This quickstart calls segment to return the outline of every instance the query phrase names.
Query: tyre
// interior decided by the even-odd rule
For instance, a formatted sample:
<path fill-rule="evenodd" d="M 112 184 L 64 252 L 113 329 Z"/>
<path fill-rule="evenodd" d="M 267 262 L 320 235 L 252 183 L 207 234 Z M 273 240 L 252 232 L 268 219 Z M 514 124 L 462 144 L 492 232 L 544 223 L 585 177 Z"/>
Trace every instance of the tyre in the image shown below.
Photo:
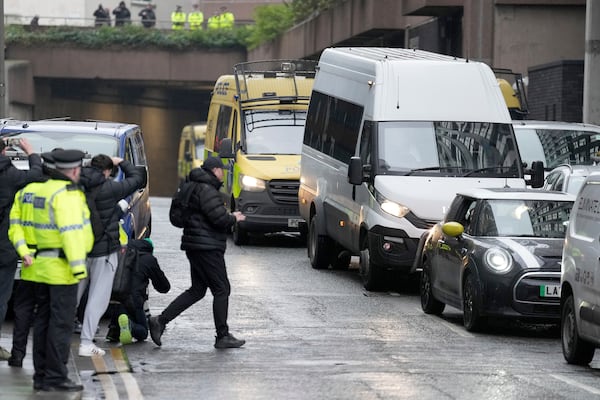
<path fill-rule="evenodd" d="M 445 304 L 436 299 L 435 298 L 432 292 L 432 285 L 430 268 L 430 262 L 426 259 L 423 264 L 423 269 L 421 274 L 420 285 L 420 294 L 422 310 L 427 314 L 440 315 L 442 314 L 445 308 Z"/>
<path fill-rule="evenodd" d="M 236 245 L 244 245 L 248 244 L 249 240 L 249 237 L 247 232 L 236 222 L 233 227 L 232 232 L 232 236 L 233 240 Z"/>
<path fill-rule="evenodd" d="M 482 307 L 480 297 L 479 288 L 474 273 L 469 273 L 466 278 L 463 288 L 463 323 L 465 328 L 469 331 L 477 331 L 482 330 L 485 325 L 486 319 L 480 315 Z"/>
<path fill-rule="evenodd" d="M 345 270 L 349 269 L 350 264 L 351 260 L 351 254 L 347 251 L 342 250 L 342 251 L 333 253 L 333 256 L 331 264 L 333 268 L 333 269 L 340 270 Z"/>
<path fill-rule="evenodd" d="M 315 269 L 321 269 L 328 268 L 331 259 L 332 245 L 331 241 L 327 236 L 318 234 L 317 223 L 317 216 L 315 213 L 310 222 L 308 236 L 307 250 L 311 265 Z"/>
<path fill-rule="evenodd" d="M 365 239 L 360 254 L 360 273 L 364 288 L 369 291 L 377 291 L 382 287 L 383 283 L 384 272 L 381 267 L 371 261 L 368 239 Z"/>
<path fill-rule="evenodd" d="M 561 313 L 561 339 L 564 359 L 570 364 L 581 365 L 588 365 L 593 359 L 595 348 L 592 344 L 581 338 L 578 333 L 573 294 L 570 294 L 565 300 Z"/>

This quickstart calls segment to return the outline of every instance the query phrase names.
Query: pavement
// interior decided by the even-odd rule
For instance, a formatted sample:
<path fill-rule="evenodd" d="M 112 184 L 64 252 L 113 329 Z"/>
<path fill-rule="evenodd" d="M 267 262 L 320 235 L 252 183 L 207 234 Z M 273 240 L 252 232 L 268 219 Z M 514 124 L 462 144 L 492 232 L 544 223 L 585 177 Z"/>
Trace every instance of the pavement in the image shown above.
<path fill-rule="evenodd" d="M 105 356 L 83 357 L 78 356 L 79 334 L 72 334 L 71 349 L 68 362 L 69 379 L 84 385 L 84 392 L 50 392 L 34 391 L 32 379 L 34 372 L 32 353 L 32 335 L 29 336 L 27 352 L 22 368 L 10 367 L 6 361 L 0 361 L 0 399 L 5 400 L 48 399 L 73 400 L 112 399 L 141 398 L 141 393 L 135 381 L 131 375 L 131 369 L 124 348 L 118 343 L 108 343 L 104 341 L 107 330 L 106 321 L 101 321 L 101 325 L 95 339 L 97 345 L 106 351 Z M 12 344 L 12 321 L 8 320 L 3 324 L 0 345 L 10 351 Z"/>

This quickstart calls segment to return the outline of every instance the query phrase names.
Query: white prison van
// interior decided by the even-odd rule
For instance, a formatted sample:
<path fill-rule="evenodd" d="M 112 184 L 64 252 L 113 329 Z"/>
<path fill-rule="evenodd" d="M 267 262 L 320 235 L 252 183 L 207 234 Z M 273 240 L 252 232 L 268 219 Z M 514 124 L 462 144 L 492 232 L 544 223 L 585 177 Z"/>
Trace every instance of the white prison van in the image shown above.
<path fill-rule="evenodd" d="M 412 49 L 366 48 L 328 48 L 321 54 L 309 106 L 303 141 L 299 195 L 300 214 L 309 225 L 308 254 L 313 268 L 347 267 L 352 255 L 360 255 L 360 270 L 365 289 L 376 290 L 386 278 L 385 271 L 412 272 L 415 257 L 422 234 L 440 220 L 458 191 L 475 187 L 525 187 L 524 173 L 507 107 L 495 76 L 490 68 L 483 63 Z M 542 165 L 535 163 L 531 185 L 539 187 L 543 178 Z"/>

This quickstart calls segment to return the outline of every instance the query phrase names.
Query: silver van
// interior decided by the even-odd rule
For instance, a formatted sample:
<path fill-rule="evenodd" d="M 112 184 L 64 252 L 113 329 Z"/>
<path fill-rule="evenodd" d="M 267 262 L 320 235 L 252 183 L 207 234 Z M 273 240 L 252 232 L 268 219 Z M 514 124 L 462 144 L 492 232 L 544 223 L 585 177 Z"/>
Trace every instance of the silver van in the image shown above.
<path fill-rule="evenodd" d="M 563 356 L 569 364 L 586 365 L 590 363 L 593 358 L 596 347 L 600 347 L 600 196 L 600 175 L 592 174 L 587 178 L 579 192 L 571 213 L 562 256 L 561 289 L 561 333 Z"/>

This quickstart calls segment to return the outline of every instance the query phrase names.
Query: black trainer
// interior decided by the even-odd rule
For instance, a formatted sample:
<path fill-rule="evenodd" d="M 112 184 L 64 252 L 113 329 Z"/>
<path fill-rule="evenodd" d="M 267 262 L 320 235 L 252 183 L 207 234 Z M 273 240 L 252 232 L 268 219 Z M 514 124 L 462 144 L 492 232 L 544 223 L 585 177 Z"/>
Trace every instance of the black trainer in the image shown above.
<path fill-rule="evenodd" d="M 8 365 L 12 367 L 15 367 L 22 368 L 23 360 L 24 357 L 19 357 L 14 355 L 10 355 L 12 356 L 8 359 Z"/>
<path fill-rule="evenodd" d="M 157 346 L 161 346 L 161 337 L 165 329 L 166 325 L 161 323 L 158 316 L 153 316 L 148 319 L 150 335 L 153 341 Z"/>
<path fill-rule="evenodd" d="M 244 345 L 245 344 L 245 340 L 238 339 L 233 336 L 231 333 L 227 335 L 220 338 L 216 338 L 215 342 L 214 347 L 219 349 L 232 348 L 238 348 Z"/>
<path fill-rule="evenodd" d="M 70 392 L 83 391 L 84 387 L 80 384 L 78 384 L 68 379 L 60 384 L 52 385 L 45 385 L 40 389 L 43 391 L 48 391 L 52 392 L 55 391 L 66 392 Z"/>

